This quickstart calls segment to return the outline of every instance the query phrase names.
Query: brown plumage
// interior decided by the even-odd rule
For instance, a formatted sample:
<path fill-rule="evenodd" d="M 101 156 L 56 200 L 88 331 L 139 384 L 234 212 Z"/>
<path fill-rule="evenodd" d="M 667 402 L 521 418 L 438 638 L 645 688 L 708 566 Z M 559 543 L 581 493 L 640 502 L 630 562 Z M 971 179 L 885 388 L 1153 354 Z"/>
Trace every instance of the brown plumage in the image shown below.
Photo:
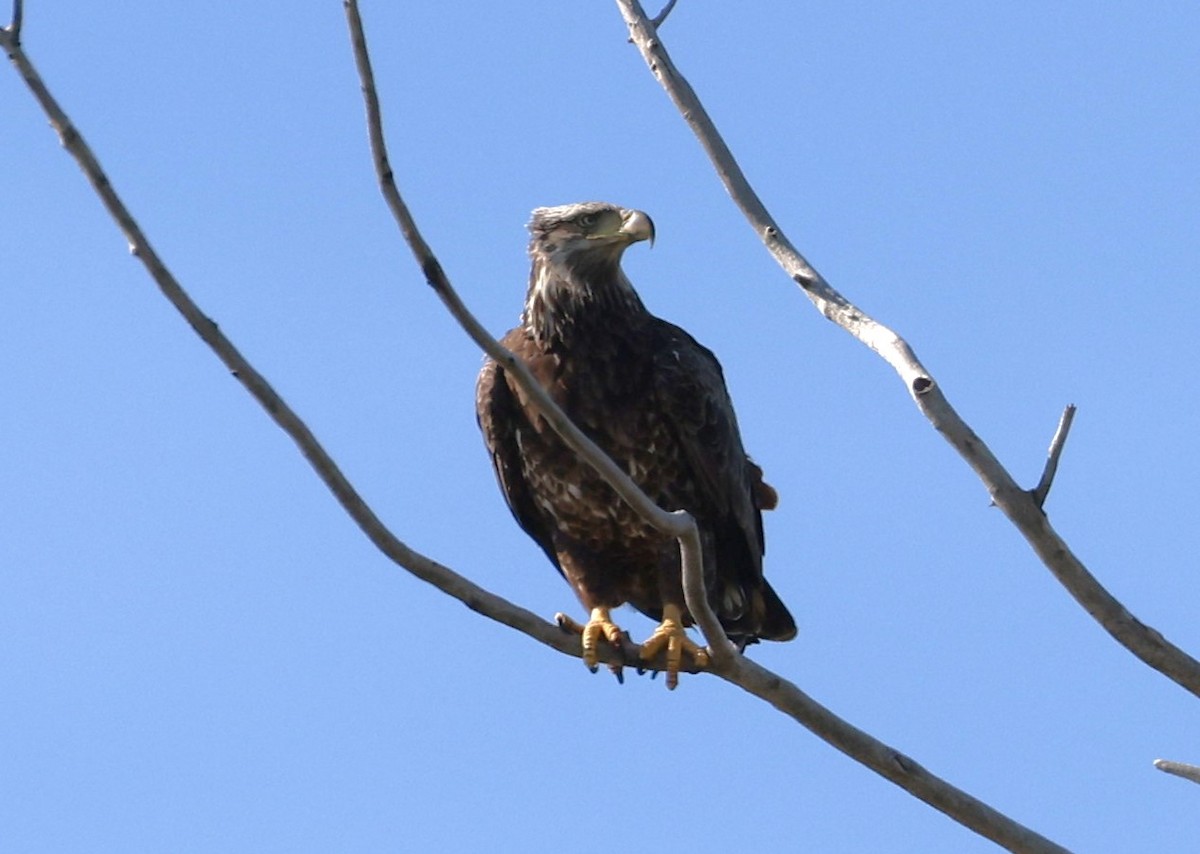
<path fill-rule="evenodd" d="M 720 365 L 713 354 L 680 328 L 648 313 L 620 267 L 621 254 L 630 243 L 653 238 L 653 226 L 647 215 L 600 202 L 536 209 L 530 222 L 532 270 L 521 323 L 505 335 L 501 342 L 526 364 L 562 409 L 664 510 L 687 509 L 695 518 L 701 534 L 708 598 L 730 638 L 741 646 L 761 639 L 789 640 L 796 632 L 792 617 L 762 575 L 763 534 L 760 510 L 774 508 L 777 496 L 744 450 Z M 594 666 L 596 637 L 618 638 L 607 611 L 626 603 L 663 624 L 655 636 L 672 636 L 668 658 L 680 659 L 679 646 L 701 660 L 704 654 L 679 637 L 691 622 L 682 593 L 677 543 L 651 528 L 586 463 L 580 462 L 526 401 L 498 364 L 488 359 L 477 382 L 477 415 L 500 485 L 513 515 L 570 583 L 591 617 L 583 638 L 585 661 Z"/>

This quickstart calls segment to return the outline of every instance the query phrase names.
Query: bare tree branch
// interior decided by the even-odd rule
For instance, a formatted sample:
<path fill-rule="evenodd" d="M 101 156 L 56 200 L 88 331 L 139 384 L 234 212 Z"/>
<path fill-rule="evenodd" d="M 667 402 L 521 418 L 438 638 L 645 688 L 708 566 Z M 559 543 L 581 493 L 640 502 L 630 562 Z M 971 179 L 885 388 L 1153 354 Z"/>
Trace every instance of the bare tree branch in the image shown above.
<path fill-rule="evenodd" d="M 1181 777 L 1196 783 L 1200 784 L 1200 766 L 1167 760 L 1161 759 L 1156 759 L 1153 764 L 1157 768 L 1166 773 Z"/>
<path fill-rule="evenodd" d="M 879 354 L 900 376 L 921 412 L 958 452 L 982 480 L 995 504 L 1009 517 L 1039 557 L 1079 604 L 1130 652 L 1195 695 L 1200 697 L 1200 663 L 1133 615 L 1096 580 L 1050 524 L 1031 491 L 1022 490 L 990 450 L 950 405 L 940 388 L 902 337 L 873 319 L 830 286 L 787 239 L 757 196 L 689 83 L 676 68 L 638 0 L 617 0 L 617 5 L 642 56 L 708 154 L 725 188 L 782 268 L 802 289 L 822 314 Z"/>
<path fill-rule="evenodd" d="M 1026 852 L 1067 852 L 1064 848 L 1017 822 L 930 772 L 914 760 L 851 725 L 814 700 L 793 684 L 747 658 L 739 656 L 730 671 L 719 675 L 784 712 L 828 743 L 969 829 L 1011 851 Z"/>
<path fill-rule="evenodd" d="M 1032 497 L 1039 507 L 1043 508 L 1057 470 L 1059 461 L 1076 412 L 1075 404 L 1069 404 L 1064 410 L 1048 451 L 1048 457 L 1041 477 L 1037 485 L 1031 492 Z"/>
<path fill-rule="evenodd" d="M 726 650 L 713 660 L 713 672 L 776 707 L 840 750 L 976 832 L 1015 851 L 1062 852 L 1062 848 L 936 776 L 902 754 L 842 720 L 781 677 L 736 653 L 709 606 L 700 569 L 702 565 L 694 521 L 684 513 L 691 529 L 685 537 L 658 520 L 663 515 L 677 520 L 681 514 L 663 512 L 601 451 L 570 422 L 521 362 L 489 336 L 462 304 L 428 245 L 424 242 L 401 197 L 388 162 L 379 105 L 364 34 L 356 0 L 344 1 L 366 105 L 369 134 L 377 174 L 384 196 L 426 278 L 473 340 L 508 370 L 562 438 L 632 506 L 663 532 L 679 537 L 686 599 L 711 648 Z"/>

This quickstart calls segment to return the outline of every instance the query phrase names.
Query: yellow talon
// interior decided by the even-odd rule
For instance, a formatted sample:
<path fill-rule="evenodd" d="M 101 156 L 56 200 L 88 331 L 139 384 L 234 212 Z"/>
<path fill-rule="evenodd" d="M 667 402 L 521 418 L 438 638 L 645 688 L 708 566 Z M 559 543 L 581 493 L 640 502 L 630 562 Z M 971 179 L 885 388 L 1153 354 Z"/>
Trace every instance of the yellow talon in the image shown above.
<path fill-rule="evenodd" d="M 609 608 L 597 607 L 592 609 L 589 619 L 585 625 L 581 625 L 563 613 L 556 614 L 556 621 L 561 628 L 580 634 L 583 662 L 594 672 L 599 662 L 597 646 L 601 635 L 616 648 L 620 649 L 624 632 L 611 620 Z"/>
<path fill-rule="evenodd" d="M 679 674 L 685 652 L 698 667 L 706 667 L 709 663 L 709 656 L 707 650 L 693 642 L 687 635 L 683 627 L 682 613 L 680 607 L 667 603 L 663 609 L 663 620 L 650 638 L 641 645 L 639 653 L 641 659 L 645 661 L 651 660 L 666 648 L 666 683 L 669 690 L 677 687 Z"/>

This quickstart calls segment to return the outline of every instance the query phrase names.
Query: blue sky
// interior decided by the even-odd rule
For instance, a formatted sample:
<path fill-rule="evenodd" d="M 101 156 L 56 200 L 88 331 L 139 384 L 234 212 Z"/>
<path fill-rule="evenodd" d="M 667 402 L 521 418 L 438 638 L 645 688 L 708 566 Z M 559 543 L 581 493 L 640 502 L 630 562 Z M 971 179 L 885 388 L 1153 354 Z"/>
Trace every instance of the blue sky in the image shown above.
<path fill-rule="evenodd" d="M 970 852 L 994 849 L 754 699 L 710 677 L 685 678 L 678 692 L 636 677 L 623 686 L 466 610 L 394 567 L 370 546 L 279 431 L 157 293 L 11 69 L 0 77 L 4 286 L 0 288 L 0 680 L 0 825 L 11 851 L 773 850 Z M 799 639 L 751 653 L 841 715 L 1021 822 L 1076 850 L 1151 851 L 1200 834 L 1200 788 L 1152 769 L 1154 757 L 1200 762 L 1200 702 L 1120 649 L 1060 588 L 882 362 L 816 313 L 760 247 L 631 44 L 610 2 L 363 4 L 398 180 L 461 295 L 497 335 L 516 322 L 527 276 L 524 224 L 532 207 L 602 197 L 652 214 L 659 242 L 631 249 L 625 267 L 653 311 L 683 325 L 722 358 L 748 446 L 782 496 L 767 522 L 768 574 L 798 619 Z M 1200 654 L 1194 485 L 1200 472 L 1194 341 L 1200 212 L 1200 8 L 1186 3 L 930 3 L 917 10 L 848 3 L 684 3 L 662 34 L 783 229 L 834 286 L 905 336 L 966 418 L 1022 483 L 1033 485 L 1062 406 L 1080 408 L 1047 511 L 1081 558 L 1137 616 Z M 76 4 L 27 4 L 25 46 L 179 279 L 304 418 L 393 531 L 412 546 L 542 615 L 575 606 L 572 594 L 507 515 L 473 422 L 473 382 L 481 357 L 423 284 L 375 189 L 341 4 L 262 2 L 229 9 L 132 1 L 99 15 Z M 631 612 L 621 618 L 636 638 L 652 627 Z"/>

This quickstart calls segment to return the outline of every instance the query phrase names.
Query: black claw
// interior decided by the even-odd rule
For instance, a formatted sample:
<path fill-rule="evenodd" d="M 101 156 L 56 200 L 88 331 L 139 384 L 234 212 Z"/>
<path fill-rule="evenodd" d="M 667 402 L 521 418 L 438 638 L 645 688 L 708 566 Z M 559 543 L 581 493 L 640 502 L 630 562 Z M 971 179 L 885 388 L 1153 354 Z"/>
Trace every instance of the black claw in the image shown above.
<path fill-rule="evenodd" d="M 594 674 L 598 672 L 598 667 L 594 665 L 585 665 L 590 673 Z"/>
<path fill-rule="evenodd" d="M 623 685 L 625 681 L 622 667 L 618 665 L 610 668 L 618 683 Z"/>

